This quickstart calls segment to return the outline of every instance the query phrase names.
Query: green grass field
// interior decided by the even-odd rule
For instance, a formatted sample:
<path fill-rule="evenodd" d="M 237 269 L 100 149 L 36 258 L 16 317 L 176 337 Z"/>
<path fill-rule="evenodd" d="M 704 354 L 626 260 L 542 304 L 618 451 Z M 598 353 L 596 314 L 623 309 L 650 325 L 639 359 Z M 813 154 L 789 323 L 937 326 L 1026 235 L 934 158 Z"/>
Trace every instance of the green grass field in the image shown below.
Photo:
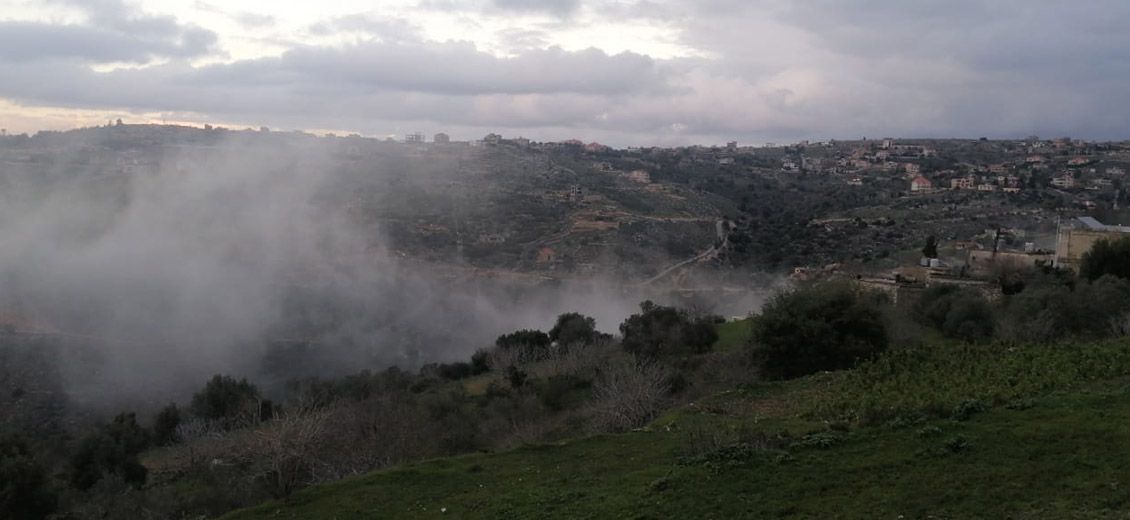
<path fill-rule="evenodd" d="M 232 513 L 230 519 L 275 518 L 367 519 L 378 518 L 1029 518 L 1034 519 L 1127 518 L 1130 507 L 1130 400 L 1130 340 L 1082 345 L 962 347 L 944 344 L 893 353 L 854 370 L 742 387 L 669 411 L 643 431 L 576 439 L 565 443 L 431 460 L 306 489 L 287 500 Z"/>
<path fill-rule="evenodd" d="M 713 348 L 713 350 L 721 352 L 727 352 L 737 350 L 743 348 L 749 340 L 751 333 L 751 329 L 752 319 L 746 319 L 731 321 L 719 324 L 716 328 L 718 335 L 718 339 Z"/>

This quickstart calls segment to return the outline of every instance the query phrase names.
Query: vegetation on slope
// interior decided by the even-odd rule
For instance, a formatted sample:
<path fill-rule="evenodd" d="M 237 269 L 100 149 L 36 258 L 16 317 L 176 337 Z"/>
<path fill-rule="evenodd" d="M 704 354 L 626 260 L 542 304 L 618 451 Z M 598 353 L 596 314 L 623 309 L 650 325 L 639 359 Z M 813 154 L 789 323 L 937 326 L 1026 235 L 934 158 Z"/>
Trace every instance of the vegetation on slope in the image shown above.
<path fill-rule="evenodd" d="M 274 518 L 491 517 L 626 517 L 637 518 L 714 517 L 931 517 L 1114 518 L 1130 504 L 1130 485 L 1125 476 L 1130 454 L 1118 448 L 1130 440 L 1125 424 L 1130 418 L 1130 342 L 1124 341 L 1070 346 L 958 347 L 946 344 L 887 355 L 854 371 L 750 386 L 679 408 L 642 431 L 592 437 L 562 444 L 533 446 L 495 454 L 478 454 L 424 462 L 302 491 L 284 503 L 271 503 L 227 516 L 231 519 Z M 843 407 L 865 389 L 875 409 L 899 410 L 884 421 L 843 421 Z"/>

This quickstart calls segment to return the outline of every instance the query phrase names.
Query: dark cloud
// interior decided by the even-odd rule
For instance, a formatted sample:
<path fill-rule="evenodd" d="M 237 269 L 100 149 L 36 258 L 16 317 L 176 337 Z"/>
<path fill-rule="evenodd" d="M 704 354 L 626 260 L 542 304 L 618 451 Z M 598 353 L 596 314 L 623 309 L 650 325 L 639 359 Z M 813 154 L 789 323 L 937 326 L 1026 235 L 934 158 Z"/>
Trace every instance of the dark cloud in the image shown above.
<path fill-rule="evenodd" d="M 580 6 L 580 0 L 492 0 L 492 4 L 495 8 L 512 11 L 523 12 L 545 13 L 557 15 L 568 15 L 577 11 Z"/>
<path fill-rule="evenodd" d="M 179 24 L 174 17 L 138 14 L 121 1 L 105 0 L 95 0 L 87 2 L 63 2 L 79 8 L 88 16 L 88 22 L 81 24 L 58 24 L 12 21 L 0 22 L 0 58 L 19 61 L 42 59 L 72 59 L 95 63 L 120 62 L 145 63 L 157 58 L 186 58 L 199 56 L 209 52 L 218 39 L 214 32 L 193 25 Z"/>

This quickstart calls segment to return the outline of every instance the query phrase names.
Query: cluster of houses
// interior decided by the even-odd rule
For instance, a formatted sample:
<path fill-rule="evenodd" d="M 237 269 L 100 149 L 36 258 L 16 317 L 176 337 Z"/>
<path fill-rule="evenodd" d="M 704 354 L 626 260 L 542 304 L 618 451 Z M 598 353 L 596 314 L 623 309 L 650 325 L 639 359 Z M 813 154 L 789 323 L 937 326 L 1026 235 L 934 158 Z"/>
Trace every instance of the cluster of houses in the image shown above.
<path fill-rule="evenodd" d="M 999 247 L 999 240 L 993 240 L 991 247 L 983 247 L 973 242 L 954 243 L 957 254 L 945 259 L 923 257 L 918 265 L 902 266 L 885 275 L 873 276 L 857 276 L 856 280 L 864 286 L 888 293 L 897 303 L 901 299 L 911 299 L 924 288 L 940 284 L 968 286 L 982 291 L 991 299 L 1000 296 L 1000 285 L 991 278 L 999 268 L 1051 268 L 1077 271 L 1083 257 L 1098 241 L 1130 237 L 1130 226 L 1105 224 L 1092 217 L 1079 217 L 1057 224 L 1054 250 L 1036 247 L 1035 242 L 1028 241 L 1019 249 Z M 820 275 L 831 276 L 840 274 L 827 265 L 824 269 L 795 268 L 793 278 L 805 279 Z M 1023 231 L 1014 230 L 1013 234 L 1023 236 Z M 1001 230 L 995 230 L 996 239 L 1001 236 Z"/>

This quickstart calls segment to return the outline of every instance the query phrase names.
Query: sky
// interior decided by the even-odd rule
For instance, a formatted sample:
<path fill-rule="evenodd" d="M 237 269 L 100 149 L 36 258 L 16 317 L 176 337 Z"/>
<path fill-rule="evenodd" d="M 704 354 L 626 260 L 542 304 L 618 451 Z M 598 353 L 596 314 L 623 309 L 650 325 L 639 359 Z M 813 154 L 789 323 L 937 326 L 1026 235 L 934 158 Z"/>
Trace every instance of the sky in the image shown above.
<path fill-rule="evenodd" d="M 695 0 L 435 0 L 300 2 L 257 0 L 0 0 L 0 127 L 11 133 L 96 125 L 118 118 L 131 123 L 158 122 L 360 134 L 379 137 L 446 132 L 456 139 L 477 139 L 490 132 L 547 141 L 573 138 L 619 146 L 786 142 L 867 137 L 1070 137 L 1117 141 L 1130 137 L 1130 2 L 1119 0 Z"/>

